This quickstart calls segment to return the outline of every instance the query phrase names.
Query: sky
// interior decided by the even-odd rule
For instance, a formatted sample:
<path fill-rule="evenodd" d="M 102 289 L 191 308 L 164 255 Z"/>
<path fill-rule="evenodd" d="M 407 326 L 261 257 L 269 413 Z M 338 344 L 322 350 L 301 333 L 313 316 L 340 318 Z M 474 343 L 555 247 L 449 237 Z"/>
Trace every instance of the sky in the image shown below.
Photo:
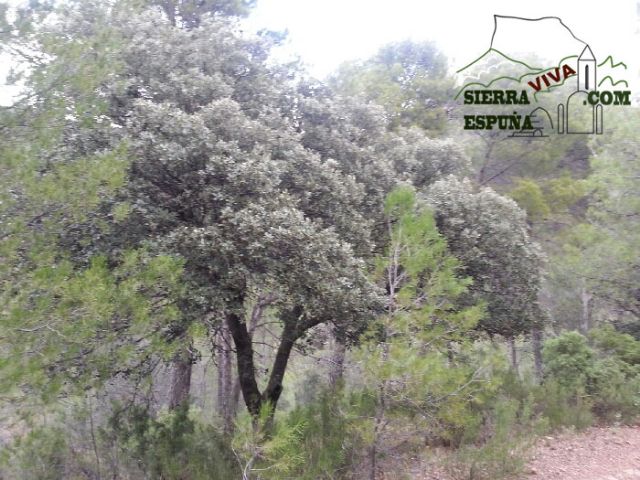
<path fill-rule="evenodd" d="M 493 14 L 538 18 L 544 16 L 559 16 L 577 36 L 588 42 L 597 58 L 611 54 L 628 64 L 636 78 L 640 73 L 640 19 L 636 0 L 609 0 L 602 2 L 567 0 L 540 0 L 524 1 L 504 0 L 467 1 L 455 0 L 321 0 L 258 0 L 257 7 L 246 23 L 248 29 L 268 28 L 278 30 L 288 29 L 290 49 L 297 52 L 308 66 L 311 73 L 322 79 L 344 61 L 371 56 L 385 43 L 407 39 L 434 41 L 440 50 L 446 54 L 454 71 L 474 60 L 489 48 L 494 26 Z M 536 45 L 545 44 L 545 38 L 530 38 L 531 48 L 535 52 Z"/>
<path fill-rule="evenodd" d="M 527 1 L 501 0 L 470 1 L 449 0 L 259 0 L 256 9 L 244 23 L 244 28 L 249 32 L 264 28 L 289 31 L 288 42 L 285 52 L 298 54 L 314 76 L 322 78 L 329 74 L 344 61 L 372 56 L 384 43 L 408 39 L 433 41 L 448 56 L 452 71 L 474 60 L 488 49 L 494 25 L 493 14 L 538 18 L 542 16 L 559 16 L 578 37 L 589 43 L 597 59 L 610 54 L 628 64 L 634 96 L 640 89 L 640 19 L 636 0 L 610 0 L 599 2 L 568 0 L 535 0 Z M 11 91 L 1 85 L 9 65 L 0 56 L 0 103 L 6 104 Z M 544 38 L 529 38 L 532 51 L 546 42 Z"/>

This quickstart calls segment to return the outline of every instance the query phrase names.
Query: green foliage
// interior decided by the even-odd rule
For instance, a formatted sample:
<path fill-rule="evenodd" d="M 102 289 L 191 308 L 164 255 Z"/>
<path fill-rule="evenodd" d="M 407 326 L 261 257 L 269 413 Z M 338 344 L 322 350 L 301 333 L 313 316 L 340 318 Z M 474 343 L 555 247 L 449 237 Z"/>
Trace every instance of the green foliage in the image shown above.
<path fill-rule="evenodd" d="M 304 454 L 303 466 L 298 471 L 295 477 L 304 480 L 336 478 L 340 471 L 344 471 L 355 462 L 353 457 L 357 455 L 360 448 L 357 430 L 360 415 L 365 415 L 371 412 L 362 401 L 361 397 L 354 393 L 346 394 L 340 391 L 326 391 L 311 403 L 302 407 L 297 408 L 287 414 L 285 421 L 291 425 L 304 423 L 304 428 L 300 440 L 300 447 Z"/>
<path fill-rule="evenodd" d="M 594 330 L 588 340 L 573 331 L 547 342 L 544 353 L 548 377 L 537 388 L 509 373 L 495 352 L 482 351 L 477 330 L 512 337 L 541 326 L 544 316 L 539 305 L 542 255 L 530 236 L 529 224 L 561 218 L 571 226 L 553 239 L 558 254 L 550 298 L 557 318 L 576 319 L 594 294 L 601 316 L 637 329 L 638 228 L 637 108 L 611 114 L 617 125 L 610 137 L 594 136 L 592 163 L 585 138 L 561 137 L 515 143 L 482 132 L 476 141 L 427 138 L 445 131 L 452 84 L 444 57 L 431 44 L 407 42 L 389 45 L 368 61 L 344 65 L 331 82 L 338 95 L 326 86 L 307 80 L 295 64 L 279 65 L 269 60 L 270 48 L 282 38 L 273 32 L 254 39 L 239 34 L 235 17 L 246 15 L 253 0 L 108 1 L 32 3 L 11 15 L 0 5 L 1 50 L 16 52 L 25 60 L 13 79 L 24 82 L 27 94 L 13 108 L 0 110 L 0 184 L 0 392 L 9 399 L 53 401 L 95 388 L 104 393 L 107 381 L 120 376 L 123 383 L 150 378 L 158 362 L 171 360 L 192 337 L 216 335 L 221 321 L 238 317 L 233 341 L 246 347 L 239 378 L 263 384 L 251 337 L 240 338 L 256 299 L 265 299 L 286 360 L 296 341 L 322 339 L 321 323 L 352 340 L 365 332 L 354 354 L 361 385 L 339 393 L 306 391 L 306 405 L 274 415 L 278 394 L 244 393 L 260 400 L 260 412 L 240 417 L 233 440 L 194 419 L 185 407 L 155 417 L 130 398 L 94 436 L 93 420 L 81 451 L 75 448 L 72 425 L 37 426 L 6 450 L 3 477 L 44 479 L 102 477 L 107 467 L 124 478 L 334 478 L 368 457 L 374 461 L 384 453 L 391 435 L 410 424 L 411 434 L 458 448 L 467 478 L 494 478 L 517 473 L 526 441 L 540 428 L 634 419 L 640 407 L 640 343 L 610 328 Z M 470 174 L 467 146 L 480 184 L 498 183 L 516 202 L 452 176 Z M 287 362 L 267 382 L 279 393 Z"/>
<path fill-rule="evenodd" d="M 543 257 L 539 246 L 529 235 L 525 214 L 513 200 L 504 197 L 489 188 L 476 189 L 470 181 L 457 179 L 453 176 L 437 181 L 426 190 L 426 200 L 434 209 L 438 228 L 447 240 L 451 251 L 464 266 L 463 272 L 474 280 L 469 289 L 469 302 L 486 301 L 487 314 L 479 323 L 479 328 L 491 335 L 499 334 L 509 338 L 528 332 L 535 326 L 540 326 L 544 321 L 544 315 L 538 299 L 541 286 Z"/>
<path fill-rule="evenodd" d="M 514 188 L 509 192 L 509 196 L 515 200 L 521 208 L 525 210 L 530 221 L 535 221 L 546 218 L 550 214 L 551 210 L 545 199 L 541 188 L 536 182 L 530 179 L 518 179 L 515 183 Z"/>
<path fill-rule="evenodd" d="M 152 256 L 143 250 L 124 252 L 121 265 L 111 270 L 105 257 L 94 257 L 86 269 L 75 269 L 67 259 L 36 267 L 24 281 L 25 287 L 18 291 L 6 290 L 6 308 L 0 317 L 11 343 L 2 353 L 0 385 L 5 392 L 16 394 L 15 385 L 20 384 L 25 388 L 34 389 L 49 401 L 62 390 L 73 391 L 77 387 L 84 388 L 88 385 L 99 385 L 116 372 L 139 369 L 141 374 L 151 354 L 169 357 L 174 349 L 165 343 L 167 331 L 179 318 L 176 302 L 184 290 L 181 282 L 182 262 L 173 258 L 164 256 Z"/>
<path fill-rule="evenodd" d="M 362 62 L 344 63 L 329 82 L 341 93 L 350 96 L 359 96 L 383 106 L 391 117 L 390 128 L 415 126 L 425 130 L 432 134 L 441 132 L 445 129 L 447 117 L 444 105 L 449 99 L 453 91 L 453 80 L 447 76 L 447 66 L 446 59 L 431 42 L 418 43 L 410 41 L 387 44 L 374 56 Z"/>
<path fill-rule="evenodd" d="M 585 181 L 580 179 L 576 180 L 565 174 L 559 177 L 549 180 L 545 185 L 545 193 L 546 201 L 552 211 L 558 213 L 565 212 L 571 207 L 575 205 L 579 200 L 585 196 L 586 190 Z"/>
<path fill-rule="evenodd" d="M 556 338 L 546 341 L 543 352 L 546 370 L 550 381 L 546 388 L 547 400 L 552 406 L 554 421 L 565 422 L 562 418 L 572 406 L 578 412 L 590 407 L 592 412 L 600 418 L 609 421 L 619 420 L 631 421 L 640 414 L 640 370 L 637 363 L 638 342 L 628 335 L 619 333 L 610 327 L 593 330 L 592 337 L 595 349 L 589 346 L 585 337 L 576 332 L 567 332 Z"/>
<path fill-rule="evenodd" d="M 606 325 L 590 331 L 589 336 L 595 347 L 604 354 L 612 356 L 613 358 L 621 361 L 631 366 L 637 367 L 640 363 L 640 341 L 636 340 L 632 336 L 618 331 L 610 325 Z"/>
<path fill-rule="evenodd" d="M 115 404 L 114 410 L 106 422 L 94 427 L 92 418 L 86 418 L 88 412 L 80 411 L 54 416 L 52 424 L 33 427 L 29 432 L 9 443 L 4 452 L 4 463 L 0 465 L 0 473 L 3 478 L 45 480 L 79 480 L 83 478 L 96 478 L 107 473 L 116 478 L 148 478 L 172 480 L 224 480 L 238 477 L 239 470 L 227 439 L 213 427 L 199 422 L 190 415 L 186 407 L 182 407 L 170 413 L 163 413 L 154 419 L 143 406 L 130 405 L 126 408 Z M 81 426 L 87 420 L 90 431 L 83 430 Z"/>
<path fill-rule="evenodd" d="M 594 411 L 600 417 L 610 421 L 632 421 L 640 415 L 640 342 L 628 334 L 620 333 L 610 326 L 605 326 L 591 331 L 589 336 L 594 346 L 599 353 L 599 359 L 595 364 L 592 372 L 591 387 L 595 397 Z"/>
<path fill-rule="evenodd" d="M 101 435 L 107 444 L 115 444 L 122 461 L 128 464 L 128 469 L 141 472 L 148 478 L 161 478 L 169 480 L 178 480 L 187 478 L 191 480 L 222 479 L 234 477 L 239 473 L 231 450 L 225 438 L 211 426 L 202 425 L 189 416 L 188 406 L 181 406 L 172 412 L 163 414 L 153 419 L 145 408 L 135 406 L 127 409 L 119 410 L 111 417 L 107 426 L 101 430 Z"/>
<path fill-rule="evenodd" d="M 535 390 L 536 408 L 540 413 L 548 422 L 549 428 L 554 429 L 558 429 L 564 427 L 572 427 L 578 429 L 583 429 L 591 426 L 594 422 L 594 416 L 592 411 L 593 403 L 586 393 L 584 386 L 571 387 L 567 387 L 552 378 L 545 380 L 544 384 Z"/>
<path fill-rule="evenodd" d="M 491 422 L 491 431 L 488 438 L 481 445 L 464 445 L 456 452 L 450 462 L 449 469 L 457 478 L 473 480 L 485 480 L 511 478 L 520 474 L 525 466 L 527 449 L 532 445 L 532 436 L 527 421 L 518 418 L 521 407 L 515 399 L 498 398 L 492 408 L 487 420 Z"/>
<path fill-rule="evenodd" d="M 264 403 L 257 418 L 248 414 L 241 415 L 236 423 L 236 430 L 231 444 L 237 460 L 241 468 L 244 479 L 257 478 L 288 478 L 295 472 L 300 470 L 305 461 L 305 453 L 301 448 L 301 442 L 306 425 L 304 418 L 294 422 L 273 422 L 272 406 Z"/>
<path fill-rule="evenodd" d="M 25 478 L 36 480 L 62 480 L 67 479 L 67 468 L 68 454 L 64 430 L 59 428 L 40 427 L 32 430 L 23 437 L 14 442 L 7 449 L 7 468 L 0 468 L 0 474 L 12 475 L 8 478 Z"/>
<path fill-rule="evenodd" d="M 613 358 L 602 358 L 593 367 L 588 391 L 593 395 L 593 411 L 600 418 L 609 422 L 619 421 L 628 422 L 634 422 L 640 415 L 640 368 L 630 369 L 628 364 Z"/>
<path fill-rule="evenodd" d="M 272 419 L 268 410 L 263 408 L 261 415 L 257 420 L 249 415 L 243 415 L 238 419 L 232 445 L 235 456 L 247 478 L 277 479 L 290 478 L 305 480 L 345 478 L 350 470 L 359 462 L 366 440 L 368 427 L 363 420 L 372 414 L 375 408 L 372 395 L 367 391 L 324 390 L 308 404 L 297 407 L 288 412 L 282 412 Z"/>
<path fill-rule="evenodd" d="M 639 331 L 638 315 L 640 311 L 636 286 L 640 279 L 637 264 L 637 253 L 640 246 L 637 224 L 637 216 L 640 206 L 640 191 L 634 179 L 638 176 L 638 152 L 634 133 L 640 123 L 639 108 L 616 108 L 609 111 L 607 121 L 611 131 L 606 138 L 593 138 L 591 144 L 594 154 L 590 161 L 590 173 L 587 178 L 572 185 L 565 176 L 555 180 L 555 185 L 549 182 L 549 194 L 559 193 L 555 187 L 561 186 L 564 195 L 555 195 L 560 203 L 578 195 L 583 191 L 587 192 L 573 209 L 580 211 L 577 225 L 575 219 L 569 219 L 571 226 L 552 243 L 556 254 L 551 263 L 553 267 L 550 277 L 549 295 L 554 305 L 555 317 L 563 321 L 562 328 L 579 328 L 583 331 L 599 322 L 611 322 L 631 333 Z M 586 311 L 584 299 L 590 299 Z M 575 320 L 582 318 L 582 325 Z"/>
<path fill-rule="evenodd" d="M 161 7 L 172 25 L 190 29 L 199 27 L 205 21 L 212 16 L 247 16 L 256 3 L 256 0 L 146 0 L 144 3 L 151 5 L 156 5 Z"/>
<path fill-rule="evenodd" d="M 405 186 L 397 188 L 388 195 L 385 207 L 390 242 L 385 256 L 379 257 L 376 270 L 379 281 L 385 283 L 388 294 L 385 314 L 376 319 L 364 336 L 355 355 L 361 365 L 367 393 L 375 400 L 375 415 L 371 420 L 363 422 L 361 429 L 363 441 L 369 445 L 371 462 L 375 463 L 389 417 L 396 415 L 407 415 L 414 419 L 416 427 L 445 438 L 465 422 L 470 398 L 481 368 L 459 360 L 459 352 L 464 352 L 469 331 L 473 329 L 483 314 L 483 305 L 466 307 L 457 302 L 470 283 L 470 279 L 459 277 L 460 262 L 447 251 L 447 243 L 438 231 L 432 214 L 425 206 L 418 203 L 414 189 Z"/>
<path fill-rule="evenodd" d="M 70 2 L 33 39 L 33 48 L 51 60 L 33 70 L 28 82 L 37 108 L 19 112 L 28 118 L 24 125 L 8 125 L 24 142 L 0 152 L 10 169 L 0 174 L 9 201 L 0 206 L 1 219 L 11 219 L 0 248 L 3 258 L 2 297 L 9 306 L 0 313 L 10 333 L 12 348 L 2 354 L 9 372 L 0 379 L 10 388 L 24 371 L 30 388 L 59 387 L 54 373 L 61 371 L 80 386 L 119 371 L 144 376 L 152 359 L 165 358 L 183 342 L 192 322 L 215 319 L 205 325 L 212 329 L 229 311 L 245 313 L 245 303 L 264 293 L 277 299 L 271 307 L 283 317 L 296 308 L 305 312 L 289 322 L 289 333 L 297 339 L 316 324 L 334 321 L 348 331 L 358 331 L 376 304 L 377 291 L 368 281 L 362 257 L 373 245 L 364 187 L 349 173 L 324 160 L 304 146 L 291 118 L 297 116 L 296 86 L 289 80 L 296 70 L 291 66 L 269 66 L 266 61 L 272 42 L 268 39 L 239 37 L 234 21 L 219 15 L 183 15 L 192 6 L 227 13 L 249 2 L 162 2 L 178 9 L 185 28 L 175 28 L 155 10 L 141 11 L 125 1 L 110 5 Z M 131 252 L 142 252 L 146 259 L 163 258 L 179 264 L 180 282 L 171 274 L 161 278 L 145 278 L 146 261 L 127 259 Z M 51 121 L 60 128 L 43 134 L 39 128 Z M 53 81 L 56 74 L 63 75 L 62 84 Z M 103 39 L 113 30 L 113 43 Z"/>
<path fill-rule="evenodd" d="M 588 346 L 586 338 L 578 332 L 572 331 L 546 341 L 543 350 L 543 356 L 546 372 L 557 381 L 561 385 L 568 388 L 575 388 L 581 385 L 585 385 L 589 377 L 595 358 L 595 352 Z"/>

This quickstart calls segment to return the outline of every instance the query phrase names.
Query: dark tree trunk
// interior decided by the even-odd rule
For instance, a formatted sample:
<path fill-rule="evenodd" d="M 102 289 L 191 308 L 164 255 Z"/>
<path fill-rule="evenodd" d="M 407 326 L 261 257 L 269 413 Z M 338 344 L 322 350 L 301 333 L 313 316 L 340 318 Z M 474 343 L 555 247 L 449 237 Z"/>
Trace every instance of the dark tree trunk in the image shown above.
<path fill-rule="evenodd" d="M 191 382 L 192 367 L 193 361 L 193 357 L 190 344 L 178 352 L 172 363 L 171 382 L 169 400 L 169 409 L 172 410 L 189 401 L 189 397 Z"/>
<path fill-rule="evenodd" d="M 241 389 L 239 375 L 234 375 L 235 366 L 233 360 L 233 350 L 232 345 L 234 341 L 229 325 L 229 318 L 220 331 L 213 348 L 217 352 L 218 360 L 218 400 L 219 412 L 223 420 L 225 433 L 233 432 L 233 423 L 236 415 Z M 273 294 L 267 294 L 259 297 L 253 308 L 247 332 L 249 339 L 248 343 L 252 343 L 254 332 L 258 327 L 266 308 L 276 300 L 277 296 Z"/>
<path fill-rule="evenodd" d="M 543 364 L 542 355 L 543 333 L 541 327 L 535 327 L 532 331 L 532 344 L 534 359 L 534 366 L 536 379 L 540 384 L 543 379 Z"/>
<path fill-rule="evenodd" d="M 278 350 L 274 362 L 269 381 L 263 396 L 263 400 L 270 402 L 272 409 L 275 409 L 283 388 L 282 383 L 291 352 L 297 338 L 291 328 L 285 325 Z"/>
<path fill-rule="evenodd" d="M 478 183 L 482 185 L 485 181 L 487 170 L 491 161 L 492 152 L 494 147 L 493 141 L 489 141 L 487 145 L 487 150 L 484 157 L 482 166 L 478 174 Z"/>
<path fill-rule="evenodd" d="M 232 419 L 236 416 L 239 403 L 241 390 L 239 381 L 236 375 L 233 385 L 231 403 L 231 409 Z"/>
<path fill-rule="evenodd" d="M 252 340 L 247 329 L 247 325 L 238 313 L 229 313 L 226 317 L 227 323 L 236 348 L 236 354 L 238 373 L 238 377 L 242 394 L 249 412 L 254 417 L 258 416 L 262 402 L 262 397 L 257 384 L 253 353 Z"/>
<path fill-rule="evenodd" d="M 175 27 L 176 25 L 176 6 L 174 0 L 165 0 L 160 3 L 162 9 L 164 10 L 171 25 Z"/>
<path fill-rule="evenodd" d="M 265 391 L 261 393 L 257 384 L 253 353 L 252 339 L 246 325 L 241 316 L 235 313 L 229 313 L 226 318 L 229 329 L 235 345 L 239 384 L 247 409 L 254 418 L 258 416 L 261 408 L 265 402 L 269 402 L 273 413 L 283 388 L 282 383 L 292 348 L 299 336 L 290 322 L 285 321 L 281 339 L 271 371 L 270 377 Z"/>

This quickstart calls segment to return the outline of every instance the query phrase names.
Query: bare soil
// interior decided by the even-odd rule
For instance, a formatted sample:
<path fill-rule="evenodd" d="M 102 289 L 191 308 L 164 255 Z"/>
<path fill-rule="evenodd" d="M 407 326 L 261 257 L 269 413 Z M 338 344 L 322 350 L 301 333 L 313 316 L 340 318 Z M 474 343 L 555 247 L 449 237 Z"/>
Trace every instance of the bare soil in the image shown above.
<path fill-rule="evenodd" d="M 541 437 L 527 453 L 529 460 L 521 475 L 511 480 L 640 480 L 640 425 L 636 426 L 604 427 L 593 427 L 581 432 L 567 432 Z M 468 476 L 452 472 L 450 468 L 446 468 L 448 456 L 447 449 L 430 449 L 417 453 L 401 452 L 397 449 L 381 462 L 382 471 L 376 478 L 382 480 L 400 479 L 431 480 L 467 480 Z M 354 477 L 359 479 L 370 478 L 363 470 L 362 475 Z"/>
<path fill-rule="evenodd" d="M 612 427 L 602 428 L 594 427 L 579 433 L 567 433 L 556 436 L 542 437 L 534 448 L 531 459 L 521 479 L 566 480 L 625 480 L 640 479 L 640 426 L 633 427 Z"/>

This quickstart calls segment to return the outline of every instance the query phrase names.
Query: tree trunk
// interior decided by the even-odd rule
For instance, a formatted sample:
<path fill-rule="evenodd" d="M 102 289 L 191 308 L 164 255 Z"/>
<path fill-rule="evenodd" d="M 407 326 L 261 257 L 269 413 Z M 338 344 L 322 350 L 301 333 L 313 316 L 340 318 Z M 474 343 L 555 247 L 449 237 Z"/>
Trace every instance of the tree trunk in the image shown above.
<path fill-rule="evenodd" d="M 531 334 L 532 340 L 532 346 L 534 358 L 534 367 L 536 379 L 538 383 L 541 383 L 543 379 L 543 361 L 542 356 L 543 334 L 543 330 L 539 327 L 534 327 Z"/>
<path fill-rule="evenodd" d="M 163 10 L 164 10 L 171 25 L 175 27 L 176 25 L 176 21 L 175 0 L 165 0 L 160 4 Z"/>
<path fill-rule="evenodd" d="M 242 394 L 248 410 L 252 416 L 257 417 L 261 408 L 262 398 L 256 380 L 252 341 L 247 329 L 247 325 L 237 313 L 230 313 L 225 317 L 236 348 L 236 354 L 238 373 L 238 377 Z"/>
<path fill-rule="evenodd" d="M 509 337 L 507 340 L 509 345 L 510 353 L 511 365 L 514 372 L 516 376 L 519 376 L 518 363 L 516 345 L 515 337 Z"/>
<path fill-rule="evenodd" d="M 494 146 L 494 144 L 491 140 L 487 145 L 487 149 L 484 157 L 482 166 L 479 171 L 477 180 L 479 184 L 483 184 L 485 180 L 487 170 L 491 161 L 491 157 Z"/>
<path fill-rule="evenodd" d="M 235 344 L 239 383 L 242 394 L 249 413 L 255 418 L 257 418 L 264 403 L 269 402 L 273 414 L 283 388 L 282 382 L 290 354 L 294 344 L 299 336 L 289 322 L 285 321 L 281 339 L 271 371 L 270 377 L 265 391 L 261 393 L 257 385 L 254 361 L 252 340 L 246 324 L 237 313 L 229 313 L 226 318 L 228 326 Z"/>
<path fill-rule="evenodd" d="M 222 328 L 216 342 L 214 349 L 217 353 L 219 359 L 218 366 L 218 402 L 219 412 L 223 420 L 225 433 L 231 433 L 233 430 L 233 423 L 236 415 L 241 389 L 241 385 L 239 375 L 234 375 L 234 369 L 232 342 L 234 342 L 227 319 L 227 323 Z M 253 335 L 261 320 L 266 308 L 278 298 L 275 294 L 266 294 L 259 297 L 254 306 L 251 314 L 250 321 L 247 332 L 249 339 L 249 343 L 252 343 Z"/>
<path fill-rule="evenodd" d="M 233 403 L 233 362 L 231 345 L 232 339 L 228 328 L 225 324 L 219 332 L 217 343 L 218 365 L 218 391 L 217 400 L 219 413 L 223 421 L 223 426 L 225 433 L 230 433 L 233 428 L 233 424 L 235 409 Z"/>
<path fill-rule="evenodd" d="M 581 323 L 581 332 L 586 335 L 590 329 L 591 305 L 592 296 L 587 289 L 585 285 L 581 291 L 582 312 Z"/>
<path fill-rule="evenodd" d="M 335 390 L 338 386 L 342 384 L 346 351 L 346 346 L 344 340 L 335 336 L 333 350 L 330 360 L 329 373 L 329 385 L 331 390 Z"/>
<path fill-rule="evenodd" d="M 178 352 L 172 363 L 171 382 L 170 388 L 169 409 L 173 410 L 189 401 L 189 397 L 191 382 L 193 355 L 191 351 L 191 345 L 187 345 Z"/>
<path fill-rule="evenodd" d="M 283 389 L 283 381 L 290 354 L 297 338 L 291 328 L 285 324 L 280 343 L 272 369 L 268 384 L 263 395 L 263 400 L 270 402 L 271 407 L 274 411 Z"/>
<path fill-rule="evenodd" d="M 231 416 L 235 419 L 239 403 L 240 396 L 241 390 L 239 380 L 236 374 L 233 385 L 231 403 Z"/>

